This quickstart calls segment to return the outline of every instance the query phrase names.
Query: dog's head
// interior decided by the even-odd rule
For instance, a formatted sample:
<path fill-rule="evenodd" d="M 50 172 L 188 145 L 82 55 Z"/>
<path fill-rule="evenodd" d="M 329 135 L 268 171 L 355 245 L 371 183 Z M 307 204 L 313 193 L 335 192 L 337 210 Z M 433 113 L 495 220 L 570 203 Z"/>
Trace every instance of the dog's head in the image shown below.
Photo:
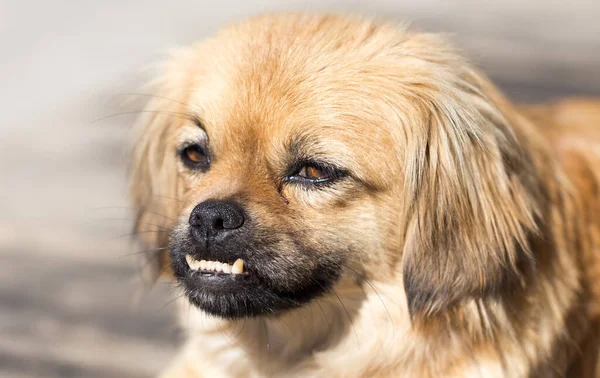
<path fill-rule="evenodd" d="M 132 172 L 132 193 L 138 212 L 136 227 L 142 240 L 154 248 L 165 248 L 155 259 L 162 268 L 168 267 L 184 288 L 191 302 L 210 313 L 225 317 L 255 316 L 297 307 L 328 291 L 344 275 L 397 282 L 406 293 L 412 313 L 433 313 L 464 298 L 496 293 L 516 280 L 529 259 L 525 239 L 534 226 L 532 192 L 527 178 L 528 162 L 512 131 L 500 98 L 481 77 L 434 36 L 408 33 L 401 28 L 343 17 L 296 15 L 263 16 L 223 30 L 217 37 L 174 54 L 145 113 L 135 145 Z"/>

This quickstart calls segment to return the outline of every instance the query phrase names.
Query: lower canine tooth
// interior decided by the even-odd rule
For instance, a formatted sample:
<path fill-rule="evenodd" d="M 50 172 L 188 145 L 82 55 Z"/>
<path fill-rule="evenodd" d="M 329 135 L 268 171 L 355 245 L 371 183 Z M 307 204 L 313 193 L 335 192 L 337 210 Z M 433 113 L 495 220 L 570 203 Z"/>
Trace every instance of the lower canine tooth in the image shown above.
<path fill-rule="evenodd" d="M 231 268 L 231 273 L 235 274 L 239 274 L 243 273 L 243 269 L 244 263 L 242 259 L 237 259 L 234 263 Z"/>

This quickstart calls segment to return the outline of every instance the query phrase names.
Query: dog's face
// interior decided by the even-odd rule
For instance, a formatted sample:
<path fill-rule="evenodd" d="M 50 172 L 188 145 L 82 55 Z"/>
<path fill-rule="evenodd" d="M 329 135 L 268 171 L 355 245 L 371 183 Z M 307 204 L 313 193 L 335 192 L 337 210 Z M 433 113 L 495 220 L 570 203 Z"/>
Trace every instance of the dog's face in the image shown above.
<path fill-rule="evenodd" d="M 382 124 L 368 116 L 372 104 L 351 91 L 343 94 L 337 87 L 338 73 L 334 67 L 320 74 L 306 62 L 305 73 L 286 67 L 275 68 L 270 60 L 260 63 L 259 51 L 238 51 L 230 54 L 248 54 L 245 61 L 256 61 L 256 66 L 246 68 L 234 64 L 226 69 L 222 66 L 235 57 L 224 55 L 216 66 L 205 67 L 218 78 L 197 77 L 198 84 L 186 101 L 191 106 L 185 110 L 195 118 L 177 123 L 171 130 L 171 158 L 177 159 L 177 185 L 181 186 L 183 206 L 170 238 L 171 264 L 176 277 L 184 286 L 191 302 L 211 313 L 229 317 L 263 314 L 298 306 L 328 290 L 351 265 L 361 267 L 374 262 L 381 275 L 390 274 L 390 264 L 380 252 L 391 248 L 385 243 L 399 227 L 398 208 L 391 200 L 394 187 L 392 178 L 395 163 L 390 155 L 394 143 Z M 224 272 L 189 268 L 201 260 L 225 263 Z M 243 274 L 227 273 L 238 259 L 243 261 Z M 361 118 L 348 102 L 364 107 L 366 115 Z"/>
<path fill-rule="evenodd" d="M 133 194 L 139 210 L 137 226 L 140 233 L 159 225 L 159 232 L 142 235 L 149 244 L 169 251 L 162 265 L 169 265 L 192 303 L 210 313 L 227 318 L 270 314 L 299 306 L 330 290 L 342 277 L 349 276 L 353 282 L 366 278 L 402 282 L 403 277 L 411 310 L 440 308 L 465 295 L 476 295 L 495 290 L 510 280 L 520 259 L 516 245 L 524 236 L 521 227 L 530 223 L 528 205 L 518 202 L 523 188 L 509 162 L 519 154 L 495 107 L 480 92 L 479 83 L 430 37 L 413 36 L 389 27 L 376 27 L 353 20 L 296 16 L 291 18 L 259 19 L 226 30 L 215 38 L 178 55 L 168 67 L 137 142 L 133 170 Z"/>

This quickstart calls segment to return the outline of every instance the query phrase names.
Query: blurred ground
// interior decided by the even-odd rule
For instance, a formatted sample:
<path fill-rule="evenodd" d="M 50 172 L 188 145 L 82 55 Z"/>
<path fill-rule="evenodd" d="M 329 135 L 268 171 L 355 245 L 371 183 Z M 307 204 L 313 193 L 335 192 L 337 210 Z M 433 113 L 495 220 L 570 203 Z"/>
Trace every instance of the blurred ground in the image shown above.
<path fill-rule="evenodd" d="M 169 303 L 177 294 L 161 283 L 135 307 L 135 249 L 128 241 L 130 211 L 124 197 L 125 145 L 132 116 L 113 116 L 98 122 L 93 121 L 122 111 L 117 105 L 123 93 L 134 91 L 144 78 L 136 68 L 157 60 L 162 52 L 175 45 L 186 44 L 211 33 L 220 24 L 266 10 L 296 9 L 358 11 L 400 20 L 413 20 L 414 28 L 454 33 L 454 40 L 514 99 L 526 101 L 542 100 L 569 95 L 600 95 L 600 1 L 507 1 L 497 2 L 428 0 L 414 1 L 305 1 L 301 3 L 229 0 L 213 3 L 198 1 L 119 1 L 85 2 L 63 1 L 41 2 L 0 0 L 0 100 L 3 105 L 0 114 L 0 360 L 0 377 L 146 377 L 154 375 L 172 356 L 179 338 Z M 130 104 L 126 110 L 141 109 Z"/>

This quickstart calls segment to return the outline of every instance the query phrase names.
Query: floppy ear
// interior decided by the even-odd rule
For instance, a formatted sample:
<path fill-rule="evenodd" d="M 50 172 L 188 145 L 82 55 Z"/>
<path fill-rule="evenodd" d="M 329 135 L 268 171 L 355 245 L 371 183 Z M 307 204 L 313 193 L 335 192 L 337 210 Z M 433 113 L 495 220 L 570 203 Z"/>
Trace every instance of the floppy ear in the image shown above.
<path fill-rule="evenodd" d="M 144 252 L 139 254 L 142 258 L 142 278 L 145 283 L 153 282 L 162 274 L 170 275 L 169 233 L 181 209 L 181 192 L 177 178 L 176 142 L 173 130 L 176 125 L 185 121 L 188 117 L 185 112 L 185 99 L 182 94 L 186 70 L 182 67 L 170 67 L 179 63 L 174 57 L 165 68 L 166 73 L 147 87 L 153 88 L 153 94 L 144 94 L 149 100 L 136 124 L 136 135 L 133 140 L 129 182 L 129 191 L 135 213 L 134 233 Z"/>
<path fill-rule="evenodd" d="M 177 216 L 179 206 L 177 181 L 176 177 L 177 167 L 172 146 L 169 142 L 169 123 L 173 121 L 174 116 L 168 115 L 169 109 L 174 107 L 161 101 L 151 100 L 145 109 L 148 113 L 139 119 L 138 136 L 134 140 L 133 151 L 130 170 L 130 196 L 133 202 L 135 214 L 134 233 L 144 252 L 139 254 L 142 258 L 142 277 L 145 282 L 152 282 L 169 269 L 168 232 Z"/>
<path fill-rule="evenodd" d="M 533 262 L 528 246 L 528 237 L 535 229 L 535 169 L 525 150 L 521 147 L 507 118 L 490 97 L 497 97 L 493 89 L 487 88 L 487 82 L 470 72 L 467 76 L 445 84 L 436 95 L 421 97 L 421 106 L 427 119 L 413 135 L 406 157 L 405 197 L 408 220 L 405 226 L 405 245 L 403 255 L 403 278 L 410 313 L 426 316 L 434 314 L 464 299 L 500 293 L 512 285 L 521 282 L 523 269 Z"/>

